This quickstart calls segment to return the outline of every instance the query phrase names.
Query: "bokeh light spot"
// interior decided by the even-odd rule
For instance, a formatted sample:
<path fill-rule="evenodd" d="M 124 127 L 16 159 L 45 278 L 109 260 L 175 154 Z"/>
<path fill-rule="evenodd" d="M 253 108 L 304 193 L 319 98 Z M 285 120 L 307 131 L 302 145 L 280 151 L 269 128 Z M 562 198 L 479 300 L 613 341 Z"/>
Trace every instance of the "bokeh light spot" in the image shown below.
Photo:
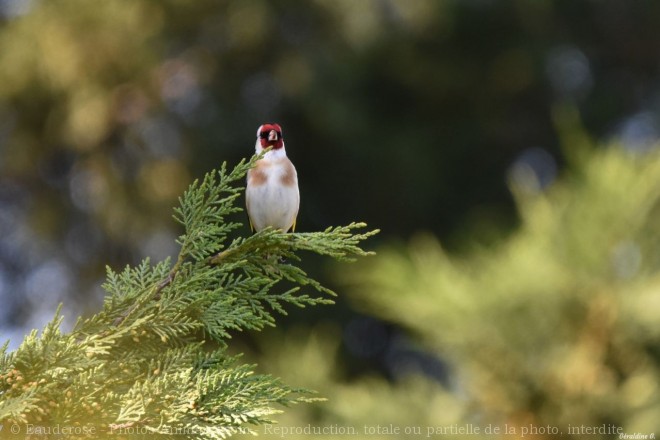
<path fill-rule="evenodd" d="M 628 117 L 621 123 L 618 132 L 618 136 L 624 147 L 630 151 L 642 153 L 655 147 L 660 139 L 660 124 L 657 116 L 654 112 L 644 111 Z"/>
<path fill-rule="evenodd" d="M 509 177 L 512 183 L 516 188 L 521 189 L 525 192 L 533 194 L 543 190 L 551 184 L 555 179 L 557 175 L 557 165 L 552 155 L 542 148 L 538 147 L 533 147 L 524 151 L 515 161 L 509 170 Z"/>
<path fill-rule="evenodd" d="M 71 271 L 62 261 L 56 260 L 50 260 L 43 263 L 30 272 L 25 281 L 25 291 L 27 298 L 31 303 L 47 310 L 52 314 L 53 309 L 67 294 L 72 284 L 72 275 Z"/>
<path fill-rule="evenodd" d="M 0 15 L 1 15 L 7 18 L 15 18 L 26 14 L 30 12 L 32 8 L 33 4 L 33 0 L 0 0 Z"/>
<path fill-rule="evenodd" d="M 145 197 L 152 200 L 161 201 L 173 200 L 181 194 L 189 182 L 189 176 L 187 171 L 183 164 L 176 160 L 160 160 L 162 161 L 151 162 L 145 165 L 142 169 L 140 175 L 140 186 Z"/>
<path fill-rule="evenodd" d="M 106 180 L 99 170 L 91 166 L 86 166 L 81 164 L 72 171 L 69 181 L 69 191 L 70 197 L 75 206 L 79 209 L 86 212 L 96 212 L 106 204 L 109 193 L 108 185 Z"/>
<path fill-rule="evenodd" d="M 622 279 L 629 279 L 635 276 L 641 267 L 642 259 L 642 255 L 639 247 L 635 242 L 629 241 L 625 241 L 618 244 L 614 249 L 612 253 L 612 265 L 617 276 Z"/>
<path fill-rule="evenodd" d="M 592 86 L 593 81 L 588 59 L 582 51 L 574 46 L 561 46 L 551 50 L 546 59 L 546 74 L 554 90 L 562 97 L 581 98 L 589 92 Z"/>

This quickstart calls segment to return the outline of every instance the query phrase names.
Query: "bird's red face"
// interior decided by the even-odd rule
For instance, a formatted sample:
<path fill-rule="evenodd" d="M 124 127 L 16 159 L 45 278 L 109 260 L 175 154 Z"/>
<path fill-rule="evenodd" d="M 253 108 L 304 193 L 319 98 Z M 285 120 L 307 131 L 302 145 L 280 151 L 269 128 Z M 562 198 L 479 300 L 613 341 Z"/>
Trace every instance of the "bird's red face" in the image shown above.
<path fill-rule="evenodd" d="M 267 123 L 260 126 L 257 132 L 257 136 L 259 139 L 262 147 L 265 148 L 272 146 L 274 150 L 283 147 L 283 141 L 282 130 L 279 124 L 273 123 Z"/>

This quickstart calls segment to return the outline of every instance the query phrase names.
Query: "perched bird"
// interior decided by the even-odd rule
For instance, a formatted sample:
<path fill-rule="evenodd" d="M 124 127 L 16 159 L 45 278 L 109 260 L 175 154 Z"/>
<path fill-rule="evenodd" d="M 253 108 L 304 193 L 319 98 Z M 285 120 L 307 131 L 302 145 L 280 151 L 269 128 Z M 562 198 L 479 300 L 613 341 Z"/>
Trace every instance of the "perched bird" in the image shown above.
<path fill-rule="evenodd" d="M 287 156 L 280 125 L 273 123 L 268 123 L 260 126 L 257 131 L 257 137 L 254 151 L 259 154 L 268 147 L 273 147 L 256 164 L 254 168 L 249 170 L 247 176 L 246 201 L 248 215 L 252 231 L 260 231 L 269 226 L 286 232 L 293 228 L 295 232 L 296 219 L 298 212 L 300 199 L 296 169 Z"/>

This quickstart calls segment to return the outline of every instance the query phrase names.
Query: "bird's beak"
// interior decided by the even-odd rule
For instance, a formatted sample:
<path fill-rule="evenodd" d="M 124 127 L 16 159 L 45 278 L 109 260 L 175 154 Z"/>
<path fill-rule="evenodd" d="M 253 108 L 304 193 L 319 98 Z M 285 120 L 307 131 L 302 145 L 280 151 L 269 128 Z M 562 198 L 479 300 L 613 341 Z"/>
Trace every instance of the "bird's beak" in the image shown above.
<path fill-rule="evenodd" d="M 278 140 L 278 136 L 276 131 L 275 130 L 271 130 L 269 133 L 268 137 L 268 141 L 276 141 Z"/>

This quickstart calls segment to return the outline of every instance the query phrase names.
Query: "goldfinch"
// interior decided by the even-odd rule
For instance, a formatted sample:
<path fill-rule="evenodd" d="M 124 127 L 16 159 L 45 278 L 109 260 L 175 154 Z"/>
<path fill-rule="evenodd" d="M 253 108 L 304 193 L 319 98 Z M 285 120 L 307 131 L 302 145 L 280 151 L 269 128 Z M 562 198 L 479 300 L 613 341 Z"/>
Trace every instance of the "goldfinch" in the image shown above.
<path fill-rule="evenodd" d="M 286 232 L 291 229 L 295 231 L 296 219 L 298 213 L 300 199 L 296 169 L 287 156 L 280 125 L 273 123 L 268 123 L 260 126 L 257 131 L 257 137 L 254 151 L 259 154 L 268 147 L 273 147 L 256 164 L 247 174 L 246 200 L 247 211 L 252 231 L 260 231 L 269 226 Z"/>

